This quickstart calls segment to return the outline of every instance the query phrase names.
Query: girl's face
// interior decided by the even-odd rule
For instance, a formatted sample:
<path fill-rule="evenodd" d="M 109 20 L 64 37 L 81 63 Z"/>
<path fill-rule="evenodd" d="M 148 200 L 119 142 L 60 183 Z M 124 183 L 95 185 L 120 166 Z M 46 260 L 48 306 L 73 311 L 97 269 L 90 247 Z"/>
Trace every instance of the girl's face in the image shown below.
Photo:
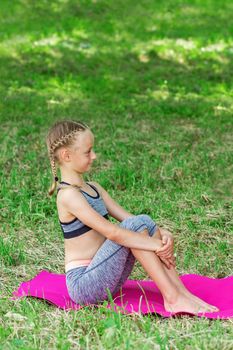
<path fill-rule="evenodd" d="M 96 155 L 94 151 L 93 152 L 94 141 L 94 137 L 93 133 L 89 130 L 86 130 L 83 132 L 78 133 L 75 143 L 69 148 L 69 165 L 79 173 L 83 173 L 89 170 L 94 159 L 96 159 Z"/>
<path fill-rule="evenodd" d="M 74 165 L 80 172 L 84 172 L 88 170 L 91 166 L 92 162 L 96 159 L 96 155 L 94 151 L 93 152 L 94 140 L 94 136 L 90 130 L 85 130 L 85 131 L 78 134 L 77 140 L 74 146 L 73 146 L 74 151 L 73 155 L 74 159 Z"/>

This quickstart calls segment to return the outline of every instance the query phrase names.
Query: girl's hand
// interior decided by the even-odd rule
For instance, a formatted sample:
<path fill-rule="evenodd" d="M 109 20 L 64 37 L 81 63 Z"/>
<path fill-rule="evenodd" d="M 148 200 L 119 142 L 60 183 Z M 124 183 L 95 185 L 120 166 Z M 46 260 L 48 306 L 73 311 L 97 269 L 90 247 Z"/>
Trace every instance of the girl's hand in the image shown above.
<path fill-rule="evenodd" d="M 170 239 L 172 244 L 174 244 L 174 238 L 171 232 L 167 230 L 162 228 L 162 230 L 160 227 L 160 233 L 162 238 L 162 242 L 165 243 L 166 243 L 168 239 Z"/>
<path fill-rule="evenodd" d="M 168 257 L 172 255 L 173 255 L 174 247 L 174 239 L 171 233 L 168 231 L 164 229 L 160 229 L 160 234 L 161 232 L 163 246 L 160 248 L 156 250 L 156 254 L 160 257 Z"/>
<path fill-rule="evenodd" d="M 160 231 L 162 238 L 162 242 L 164 245 L 160 248 L 156 250 L 156 253 L 159 257 L 161 261 L 165 263 L 165 265 L 169 268 L 176 265 L 175 261 L 174 250 L 174 239 L 171 233 L 168 231 L 164 229 L 160 229 Z"/>

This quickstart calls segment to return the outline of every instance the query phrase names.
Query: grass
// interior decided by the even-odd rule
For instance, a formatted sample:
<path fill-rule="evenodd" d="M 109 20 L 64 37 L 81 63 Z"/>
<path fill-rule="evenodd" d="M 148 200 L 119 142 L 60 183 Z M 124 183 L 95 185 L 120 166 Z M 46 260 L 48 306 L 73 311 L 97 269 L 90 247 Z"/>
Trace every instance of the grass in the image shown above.
<path fill-rule="evenodd" d="M 98 181 L 121 205 L 134 214 L 147 213 L 159 224 L 170 229 L 174 233 L 177 258 L 177 270 L 179 274 L 194 273 L 219 278 L 232 275 L 232 171 L 233 91 L 232 87 L 233 29 L 231 25 L 232 1 L 161 1 L 144 0 L 140 2 L 128 1 L 46 1 L 14 0 L 1 2 L 0 82 L 1 190 L 0 217 L 1 221 L 0 252 L 1 271 L 0 338 L 1 349 L 110 349 L 114 348 L 171 349 L 232 349 L 232 333 L 231 320 L 211 320 L 185 316 L 180 319 L 167 319 L 154 315 L 145 316 L 116 314 L 104 307 L 97 309 L 87 307 L 78 312 L 64 312 L 43 301 L 30 298 L 14 302 L 7 300 L 23 280 L 29 280 L 42 269 L 64 274 L 64 243 L 57 216 L 55 198 L 48 198 L 47 191 L 52 178 L 45 145 L 46 132 L 54 121 L 65 117 L 85 120 L 95 134 L 95 150 L 98 157 L 86 179 Z M 143 279 L 149 277 L 137 262 L 130 279 Z"/>

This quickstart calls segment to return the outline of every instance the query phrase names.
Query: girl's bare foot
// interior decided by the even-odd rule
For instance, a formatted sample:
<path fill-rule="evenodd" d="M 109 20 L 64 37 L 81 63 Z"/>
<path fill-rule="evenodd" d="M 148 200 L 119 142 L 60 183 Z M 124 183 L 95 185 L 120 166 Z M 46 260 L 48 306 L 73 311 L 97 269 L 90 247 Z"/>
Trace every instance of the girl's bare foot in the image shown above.
<path fill-rule="evenodd" d="M 164 297 L 164 306 L 166 311 L 173 312 L 186 312 L 194 314 L 209 312 L 214 312 L 219 311 L 219 309 L 211 305 L 204 302 L 203 301 L 204 305 L 200 305 L 200 300 L 202 303 L 202 300 L 198 298 L 199 300 L 197 301 L 192 298 L 186 294 L 184 293 L 179 293 L 178 296 L 175 301 L 167 300 Z"/>
<path fill-rule="evenodd" d="M 199 305 L 200 307 L 204 307 L 208 308 L 211 307 L 212 309 L 213 310 L 209 312 L 216 312 L 220 311 L 216 306 L 209 304 L 203 300 L 191 293 L 185 286 L 179 276 L 177 274 L 177 278 L 179 277 L 179 283 L 177 280 L 175 283 L 176 286 L 179 292 L 179 293 L 184 294 L 187 298 L 191 300 L 195 303 Z M 169 274 L 169 271 L 168 272 Z M 174 279 L 174 276 L 173 277 Z"/>
<path fill-rule="evenodd" d="M 198 304 L 203 307 L 207 307 L 211 306 L 212 308 L 212 312 L 216 312 L 220 311 L 219 308 L 213 305 L 209 304 L 203 300 L 196 296 L 190 292 L 185 288 L 183 290 L 182 288 L 182 293 L 186 295 L 188 298 L 192 300 Z"/>

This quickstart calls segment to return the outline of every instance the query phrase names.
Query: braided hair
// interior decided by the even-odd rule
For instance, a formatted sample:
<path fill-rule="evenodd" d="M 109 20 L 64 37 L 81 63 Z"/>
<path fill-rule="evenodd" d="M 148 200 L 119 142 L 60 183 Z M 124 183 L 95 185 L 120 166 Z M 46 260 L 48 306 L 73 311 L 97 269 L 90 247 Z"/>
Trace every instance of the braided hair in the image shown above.
<path fill-rule="evenodd" d="M 50 129 L 47 135 L 46 140 L 49 158 L 53 176 L 53 182 L 48 192 L 50 196 L 53 194 L 57 186 L 57 182 L 59 181 L 57 174 L 56 166 L 57 162 L 59 165 L 58 149 L 64 146 L 71 146 L 74 142 L 78 132 L 82 132 L 90 128 L 84 123 L 80 121 L 68 120 L 62 120 L 55 123 Z"/>

